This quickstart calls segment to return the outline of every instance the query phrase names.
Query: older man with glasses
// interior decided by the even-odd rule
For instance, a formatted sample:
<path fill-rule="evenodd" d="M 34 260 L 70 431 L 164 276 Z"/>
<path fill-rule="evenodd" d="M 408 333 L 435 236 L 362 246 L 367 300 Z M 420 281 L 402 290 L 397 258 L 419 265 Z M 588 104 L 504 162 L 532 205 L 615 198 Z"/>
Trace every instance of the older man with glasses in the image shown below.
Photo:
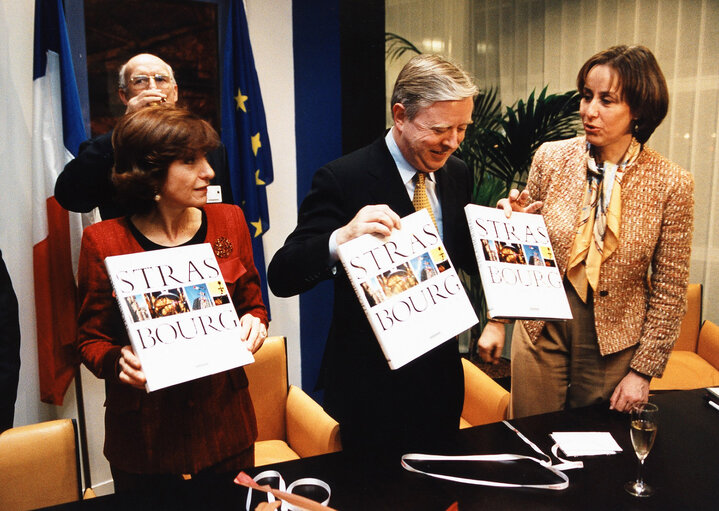
<path fill-rule="evenodd" d="M 167 103 L 174 105 L 178 99 L 178 87 L 175 81 L 172 69 L 169 65 L 154 55 L 146 54 L 139 54 L 132 58 L 120 68 L 118 84 L 119 88 L 118 93 L 121 100 L 126 106 L 126 114 L 131 113 L 143 107 L 158 103 Z"/>
<path fill-rule="evenodd" d="M 124 208 L 115 201 L 111 175 L 114 158 L 114 154 L 111 142 L 112 131 L 84 142 L 80 146 L 78 156 L 67 164 L 55 183 L 55 197 L 61 206 L 71 211 L 80 212 L 89 212 L 98 207 L 102 219 L 116 218 L 125 214 Z M 127 61 L 119 70 L 118 85 L 118 94 L 126 109 L 125 113 L 129 114 L 142 108 L 163 103 L 174 105 L 178 100 L 179 91 L 172 68 L 159 57 L 149 54 L 138 54 Z M 225 148 L 221 147 L 207 154 L 207 160 L 215 173 L 215 177 L 212 181 L 212 187 L 208 193 L 208 202 L 232 202 Z"/>

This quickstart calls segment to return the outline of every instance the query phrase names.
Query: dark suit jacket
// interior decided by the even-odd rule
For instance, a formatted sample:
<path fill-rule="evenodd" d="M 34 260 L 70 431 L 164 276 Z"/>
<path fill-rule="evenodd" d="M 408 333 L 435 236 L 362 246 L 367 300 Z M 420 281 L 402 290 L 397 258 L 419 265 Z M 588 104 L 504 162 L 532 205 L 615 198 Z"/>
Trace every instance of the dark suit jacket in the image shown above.
<path fill-rule="evenodd" d="M 90 226 L 84 230 L 79 264 L 78 283 L 80 310 L 78 324 L 78 345 L 82 361 L 94 374 L 106 381 L 105 455 L 113 466 L 131 473 L 194 473 L 245 451 L 253 444 L 257 434 L 255 418 L 244 370 L 239 368 L 149 393 L 120 382 L 118 363 L 121 347 L 130 343 L 104 264 L 106 256 L 140 252 L 144 250 L 131 233 L 126 217 L 101 222 Z M 266 310 L 262 302 L 258 274 L 253 262 L 250 235 L 243 215 L 239 207 L 220 204 L 206 205 L 207 233 L 205 241 L 212 244 L 221 237 L 232 245 L 228 257 L 218 257 L 220 268 L 239 316 L 249 312 L 267 324 Z"/>
<path fill-rule="evenodd" d="M 79 147 L 78 156 L 66 164 L 56 181 L 54 195 L 60 205 L 69 211 L 88 212 L 99 206 L 102 220 L 125 216 L 127 212 L 115 199 L 111 176 L 114 159 L 114 152 L 112 146 L 112 131 L 84 142 Z M 207 154 L 207 161 L 216 173 L 211 183 L 222 186 L 223 203 L 233 203 L 225 146 L 221 145 L 218 149 L 212 151 Z"/>
<path fill-rule="evenodd" d="M 20 363 L 20 331 L 17 300 L 7 268 L 0 252 L 0 432 L 13 427 L 14 409 L 16 400 L 19 377 Z"/>
<path fill-rule="evenodd" d="M 349 222 L 362 207 L 371 204 L 388 204 L 401 218 L 415 211 L 383 137 L 370 145 L 328 164 L 317 171 L 310 191 L 300 207 L 297 226 L 273 258 L 268 269 L 268 283 L 277 296 L 291 296 L 308 290 L 324 279 L 334 278 L 334 301 L 333 316 L 325 350 L 320 384 L 325 386 L 325 408 L 342 424 L 344 445 L 348 434 L 371 435 L 370 429 L 383 438 L 395 438 L 421 431 L 420 435 L 457 430 L 463 396 L 463 378 L 456 340 L 450 341 L 398 370 L 391 371 L 341 264 L 329 264 L 328 244 L 331 233 Z M 447 164 L 435 173 L 442 212 L 445 245 L 454 264 L 476 273 L 476 267 L 463 208 L 471 199 L 472 181 L 467 165 L 452 156 Z"/>

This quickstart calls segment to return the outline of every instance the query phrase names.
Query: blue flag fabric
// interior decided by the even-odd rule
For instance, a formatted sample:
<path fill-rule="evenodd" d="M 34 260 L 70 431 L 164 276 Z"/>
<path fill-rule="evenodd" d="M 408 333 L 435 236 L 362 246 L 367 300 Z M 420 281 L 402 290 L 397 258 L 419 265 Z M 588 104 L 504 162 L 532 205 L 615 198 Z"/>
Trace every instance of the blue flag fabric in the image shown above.
<path fill-rule="evenodd" d="M 270 228 L 266 191 L 265 187 L 273 181 L 273 171 L 270 147 L 262 99 L 251 47 L 247 22 L 242 0 L 232 0 L 225 35 L 221 97 L 222 105 L 222 140 L 227 150 L 230 179 L 234 203 L 241 207 L 245 215 L 252 239 L 254 261 L 260 275 L 263 300 L 269 314 L 269 305 L 262 235 Z"/>
<path fill-rule="evenodd" d="M 73 156 L 77 154 L 80 143 L 87 139 L 82 116 L 79 95 L 73 67 L 72 57 L 62 4 L 62 0 L 36 0 L 35 17 L 33 80 L 44 77 L 46 73 L 48 52 L 52 52 L 59 56 L 59 65 L 61 93 L 63 134 L 65 147 Z"/>

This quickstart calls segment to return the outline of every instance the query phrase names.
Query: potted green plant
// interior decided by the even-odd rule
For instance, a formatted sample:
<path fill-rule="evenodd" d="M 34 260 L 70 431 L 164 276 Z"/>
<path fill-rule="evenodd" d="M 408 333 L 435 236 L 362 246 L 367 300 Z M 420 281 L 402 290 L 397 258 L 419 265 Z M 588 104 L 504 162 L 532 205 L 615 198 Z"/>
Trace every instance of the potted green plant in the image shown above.
<path fill-rule="evenodd" d="M 520 99 L 513 105 L 502 108 L 496 89 L 492 88 L 477 97 L 473 113 L 473 124 L 469 126 L 465 139 L 457 154 L 473 169 L 475 180 L 473 199 L 476 204 L 492 205 L 513 187 L 523 187 L 526 183 L 532 159 L 537 148 L 545 142 L 569 138 L 576 135 L 579 124 L 578 108 L 580 95 L 575 91 L 548 95 L 546 85 L 537 97 L 533 90 L 526 101 Z"/>

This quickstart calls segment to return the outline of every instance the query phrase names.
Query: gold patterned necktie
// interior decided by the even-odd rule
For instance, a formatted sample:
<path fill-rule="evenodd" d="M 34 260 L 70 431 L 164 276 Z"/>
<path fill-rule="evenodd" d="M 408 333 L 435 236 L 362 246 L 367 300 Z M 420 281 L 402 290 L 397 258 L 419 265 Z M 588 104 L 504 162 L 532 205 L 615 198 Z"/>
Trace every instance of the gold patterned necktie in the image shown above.
<path fill-rule="evenodd" d="M 426 177 L 425 173 L 418 171 L 415 175 L 414 179 L 415 183 L 414 193 L 412 201 L 415 211 L 418 211 L 426 208 L 436 229 L 437 225 L 429 199 L 426 192 L 425 181 Z"/>

